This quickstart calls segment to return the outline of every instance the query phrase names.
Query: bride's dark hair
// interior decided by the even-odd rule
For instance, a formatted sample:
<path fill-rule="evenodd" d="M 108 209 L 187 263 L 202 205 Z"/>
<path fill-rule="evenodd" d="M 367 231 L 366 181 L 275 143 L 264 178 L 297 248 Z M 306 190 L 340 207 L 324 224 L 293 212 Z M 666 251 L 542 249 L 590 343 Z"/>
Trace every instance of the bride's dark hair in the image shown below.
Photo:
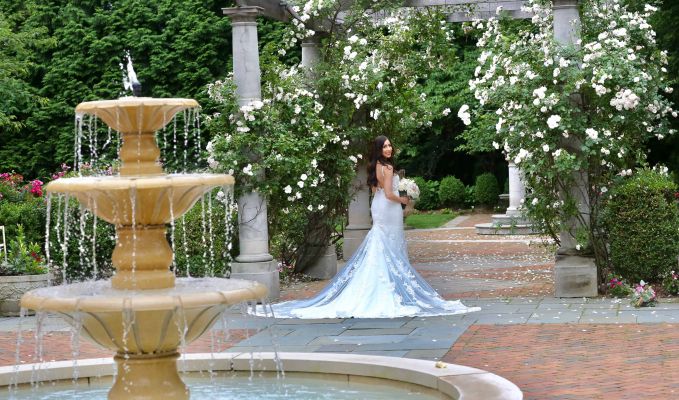
<path fill-rule="evenodd" d="M 392 157 L 386 159 L 383 155 L 383 149 L 384 143 L 389 139 L 385 136 L 381 135 L 376 137 L 370 150 L 369 157 L 369 162 L 367 168 L 367 183 L 370 187 L 374 187 L 378 186 L 377 174 L 376 173 L 378 163 L 382 165 L 390 165 L 394 168 L 393 155 L 395 152 L 394 148 L 392 152 Z"/>

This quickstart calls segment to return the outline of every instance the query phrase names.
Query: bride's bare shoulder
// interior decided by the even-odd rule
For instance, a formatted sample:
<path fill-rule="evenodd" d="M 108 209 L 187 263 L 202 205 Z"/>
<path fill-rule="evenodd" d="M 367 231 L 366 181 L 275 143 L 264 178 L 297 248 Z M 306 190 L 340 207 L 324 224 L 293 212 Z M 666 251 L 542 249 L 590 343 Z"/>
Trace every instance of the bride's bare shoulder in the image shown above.
<path fill-rule="evenodd" d="M 383 171 L 385 174 L 388 173 L 393 175 L 393 166 L 389 164 L 380 164 L 380 165 L 383 170 Z"/>

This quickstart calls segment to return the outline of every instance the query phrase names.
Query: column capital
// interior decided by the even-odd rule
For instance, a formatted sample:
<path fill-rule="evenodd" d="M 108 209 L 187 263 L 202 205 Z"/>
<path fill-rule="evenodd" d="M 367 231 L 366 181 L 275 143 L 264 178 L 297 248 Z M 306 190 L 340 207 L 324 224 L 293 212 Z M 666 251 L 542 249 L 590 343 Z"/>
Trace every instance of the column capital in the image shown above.
<path fill-rule="evenodd" d="M 262 14 L 263 8 L 256 6 L 241 6 L 237 7 L 222 8 L 223 14 L 231 18 L 232 22 L 254 22 L 256 18 Z"/>

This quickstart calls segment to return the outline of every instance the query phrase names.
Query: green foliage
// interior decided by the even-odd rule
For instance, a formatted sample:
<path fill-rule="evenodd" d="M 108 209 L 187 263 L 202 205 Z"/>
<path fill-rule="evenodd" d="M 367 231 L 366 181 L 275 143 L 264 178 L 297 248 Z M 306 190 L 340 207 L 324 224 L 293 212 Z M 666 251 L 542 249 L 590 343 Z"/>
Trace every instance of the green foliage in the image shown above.
<path fill-rule="evenodd" d="M 27 242 L 22 225 L 17 225 L 16 234 L 13 239 L 9 241 L 6 263 L 0 259 L 0 275 L 28 275 L 43 274 L 47 272 L 47 268 L 45 267 L 41 253 L 40 245 L 33 242 Z"/>
<path fill-rule="evenodd" d="M 0 40 L 2 44 L 0 48 L 0 93 L 5 93 L 0 98 L 0 132 L 5 132 L 0 137 L 0 143 L 2 143 L 2 136 L 16 134 L 24 127 L 26 117 L 42 103 L 46 100 L 37 95 L 37 89 L 31 86 L 27 78 L 37 66 L 33 59 L 33 53 L 39 48 L 49 48 L 53 46 L 55 41 L 47 35 L 47 29 L 43 27 L 16 27 L 16 19 L 20 17 L 20 13 L 14 14 L 12 9 L 2 7 L 0 13 Z M 0 155 L 0 169 L 4 168 L 11 169 L 16 166 L 8 166 Z"/>
<path fill-rule="evenodd" d="M 224 17 L 221 8 L 229 4 L 213 0 L 202 0 L 141 2 L 136 0 L 66 0 L 26 1 L 0 0 L 0 9 L 6 13 L 9 26 L 0 19 L 0 34 L 4 44 L 7 36 L 14 47 L 0 50 L 0 58 L 20 67 L 21 71 L 12 73 L 12 85 L 4 87 L 0 71 L 0 90 L 14 96 L 2 96 L 0 109 L 16 116 L 12 123 L 21 130 L 13 133 L 2 128 L 0 135 L 0 169 L 14 169 L 26 175 L 45 176 L 57 169 L 61 162 L 73 162 L 73 108 L 81 101 L 116 98 L 123 94 L 121 64 L 125 50 L 129 50 L 145 95 L 157 97 L 188 97 L 197 99 L 209 113 L 213 107 L 204 90 L 205 85 L 224 73 L 231 55 L 230 19 Z"/>
<path fill-rule="evenodd" d="M 679 295 L 679 275 L 673 270 L 662 280 L 662 286 L 665 292 L 672 295 Z"/>
<path fill-rule="evenodd" d="M 613 271 L 631 281 L 657 281 L 668 275 L 676 268 L 679 249 L 679 210 L 675 201 L 676 184 L 667 176 L 651 170 L 640 170 L 630 179 L 623 182 L 611 190 L 610 199 L 607 203 L 603 217 L 610 248 L 610 259 Z"/>
<path fill-rule="evenodd" d="M 28 241 L 33 242 L 43 243 L 44 239 L 46 210 L 43 198 L 30 198 L 25 201 L 19 202 L 12 202 L 0 201 L 0 223 L 5 225 L 7 237 L 15 236 L 17 232 L 15 227 L 19 224 L 25 226 L 25 234 Z"/>
<path fill-rule="evenodd" d="M 438 194 L 439 182 L 434 180 L 428 181 L 421 177 L 415 177 L 414 180 L 420 190 L 420 196 L 415 204 L 415 209 L 420 210 L 434 210 L 440 208 L 440 202 Z"/>
<path fill-rule="evenodd" d="M 474 205 L 477 204 L 476 194 L 476 187 L 474 186 L 467 186 L 465 187 L 465 191 L 464 206 L 467 208 L 473 208 Z"/>
<path fill-rule="evenodd" d="M 466 194 L 466 189 L 464 184 L 457 178 L 453 176 L 449 176 L 442 179 L 439 186 L 439 191 L 438 193 L 440 204 L 445 207 L 459 207 L 464 205 Z"/>
<path fill-rule="evenodd" d="M 476 178 L 474 190 L 474 197 L 477 204 L 493 207 L 497 203 L 499 199 L 498 197 L 500 193 L 497 178 L 491 173 L 484 173 Z"/>
<path fill-rule="evenodd" d="M 42 194 L 42 182 L 37 180 L 30 182 L 25 182 L 23 176 L 13 173 L 2 173 L 0 176 L 0 224 L 5 226 L 7 236 L 12 237 L 17 235 L 17 225 L 22 225 L 27 242 L 43 242 L 45 227 L 45 203 Z"/>

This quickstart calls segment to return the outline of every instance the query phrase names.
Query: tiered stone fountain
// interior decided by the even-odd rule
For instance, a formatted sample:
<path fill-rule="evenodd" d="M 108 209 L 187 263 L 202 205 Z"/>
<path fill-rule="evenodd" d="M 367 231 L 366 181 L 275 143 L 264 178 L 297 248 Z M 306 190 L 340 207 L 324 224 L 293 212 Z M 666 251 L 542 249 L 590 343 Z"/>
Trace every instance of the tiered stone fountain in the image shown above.
<path fill-rule="evenodd" d="M 116 227 L 117 241 L 112 257 L 116 272 L 110 281 L 85 282 L 35 290 L 28 293 L 21 300 L 22 307 L 61 315 L 87 338 L 104 347 L 116 351 L 117 375 L 108 399 L 189 399 L 189 390 L 180 378 L 177 369 L 178 348 L 191 342 L 207 331 L 227 306 L 249 300 L 265 298 L 267 289 L 263 285 L 245 280 L 210 278 L 194 279 L 188 278 L 176 279 L 170 268 L 174 256 L 166 238 L 166 224 L 186 213 L 203 194 L 217 186 L 233 186 L 233 176 L 217 174 L 164 174 L 158 160 L 160 153 L 154 133 L 167 124 L 178 111 L 198 107 L 197 101 L 189 99 L 162 99 L 138 97 L 129 97 L 108 101 L 85 102 L 76 107 L 76 114 L 94 114 L 123 136 L 119 157 L 122 163 L 119 176 L 64 178 L 52 182 L 45 187 L 48 192 L 69 194 L 77 198 L 81 205 Z"/>

